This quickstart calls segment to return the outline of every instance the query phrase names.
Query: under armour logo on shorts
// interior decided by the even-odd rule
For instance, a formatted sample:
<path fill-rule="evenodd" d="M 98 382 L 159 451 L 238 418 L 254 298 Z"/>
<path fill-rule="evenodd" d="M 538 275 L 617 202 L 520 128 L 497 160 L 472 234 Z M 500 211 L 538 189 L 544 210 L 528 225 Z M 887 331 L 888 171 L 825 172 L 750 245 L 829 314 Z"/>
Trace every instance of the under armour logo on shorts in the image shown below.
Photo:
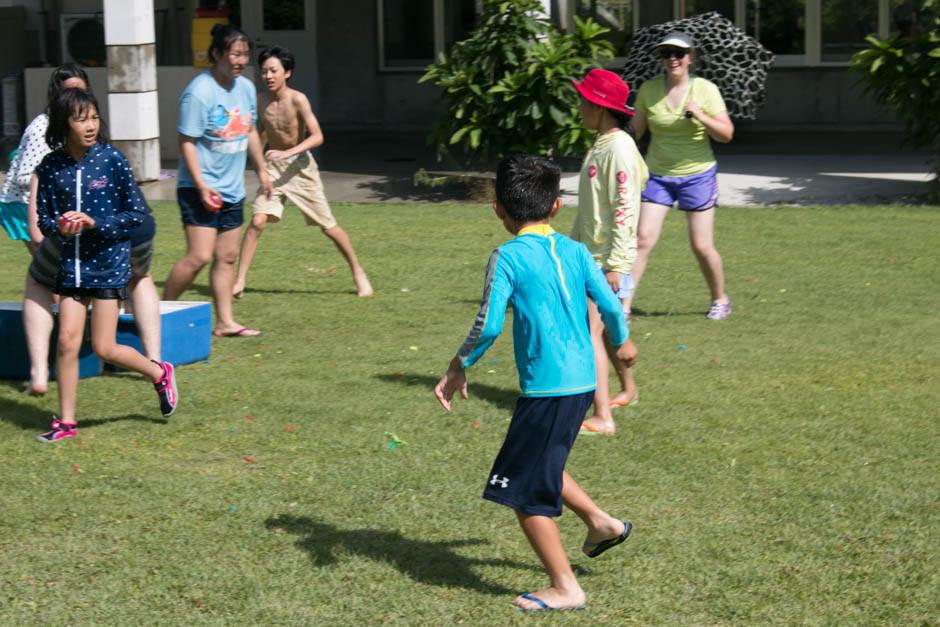
<path fill-rule="evenodd" d="M 499 484 L 501 488 L 507 488 L 509 483 L 509 478 L 505 477 L 499 478 L 498 474 L 494 474 L 488 483 L 495 486 L 495 485 Z"/>

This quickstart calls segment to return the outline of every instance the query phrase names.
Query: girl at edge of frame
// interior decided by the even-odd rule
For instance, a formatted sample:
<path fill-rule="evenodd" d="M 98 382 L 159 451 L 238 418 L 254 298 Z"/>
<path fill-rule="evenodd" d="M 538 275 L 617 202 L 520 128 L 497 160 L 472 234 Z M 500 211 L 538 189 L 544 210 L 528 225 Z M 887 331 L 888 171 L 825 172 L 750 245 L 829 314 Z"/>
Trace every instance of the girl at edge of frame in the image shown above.
<path fill-rule="evenodd" d="M 731 313 L 730 299 L 725 291 L 722 259 L 714 244 L 714 220 L 718 197 L 716 162 L 709 139 L 722 143 L 730 142 L 735 131 L 718 87 L 691 72 L 696 59 L 695 43 L 684 33 L 675 31 L 668 34 L 655 48 L 666 75 L 644 82 L 638 91 L 635 104 L 636 114 L 632 123 L 637 139 L 649 130 L 652 137 L 646 159 L 651 175 L 643 193 L 638 233 L 638 252 L 633 274 L 637 290 L 653 249 L 659 239 L 666 216 L 674 204 L 686 214 L 690 244 L 710 291 L 711 305 L 705 317 L 710 320 L 722 320 Z"/>
<path fill-rule="evenodd" d="M 48 127 L 48 108 L 33 119 L 24 131 L 10 164 L 0 192 L 0 222 L 13 240 L 22 240 L 31 256 L 41 243 L 42 235 L 34 226 L 34 219 L 30 219 L 30 215 L 35 215 L 36 180 L 33 173 L 41 160 L 50 150 L 45 141 L 45 134 Z M 54 69 L 50 75 L 47 91 L 47 107 L 62 89 L 70 87 L 89 89 L 89 80 L 86 72 L 79 66 L 73 63 L 66 63 Z"/>
<path fill-rule="evenodd" d="M 585 244 L 605 276 L 611 288 L 625 306 L 625 318 L 629 325 L 629 300 L 633 290 L 632 272 L 637 250 L 637 223 L 640 211 L 640 194 L 648 177 L 648 171 L 634 140 L 629 124 L 633 114 L 628 107 L 629 88 L 617 74 L 606 70 L 595 69 L 590 71 L 581 83 L 571 81 L 582 95 L 579 110 L 584 128 L 597 133 L 594 143 L 584 158 L 579 178 L 578 211 L 571 234 L 572 239 Z M 616 430 L 611 408 L 628 406 L 638 402 L 638 393 L 632 369 L 616 357 L 615 351 L 606 334 L 596 305 L 589 303 L 590 326 L 597 374 L 593 414 L 582 423 L 581 431 L 612 434 Z M 621 386 L 620 393 L 609 397 L 608 359 L 613 363 Z"/>
<path fill-rule="evenodd" d="M 63 247 L 55 292 L 59 295 L 59 334 L 56 358 L 60 417 L 53 419 L 51 430 L 37 437 L 40 442 L 49 443 L 77 435 L 76 404 L 79 373 L 79 352 L 82 342 L 88 306 L 91 305 L 91 344 L 96 355 L 103 360 L 148 377 L 154 384 L 164 416 L 173 415 L 178 401 L 174 369 L 171 364 L 151 361 L 131 347 L 117 344 L 116 335 L 120 300 L 126 300 L 126 287 L 131 275 L 129 235 L 143 220 L 149 209 L 133 177 L 130 166 L 122 154 L 107 144 L 107 133 L 99 117 L 97 99 L 87 91 L 71 88 L 62 91 L 50 105 L 46 143 L 56 148 L 45 157 L 36 170 L 38 180 L 37 209 L 38 225 L 45 237 L 62 237 Z"/>

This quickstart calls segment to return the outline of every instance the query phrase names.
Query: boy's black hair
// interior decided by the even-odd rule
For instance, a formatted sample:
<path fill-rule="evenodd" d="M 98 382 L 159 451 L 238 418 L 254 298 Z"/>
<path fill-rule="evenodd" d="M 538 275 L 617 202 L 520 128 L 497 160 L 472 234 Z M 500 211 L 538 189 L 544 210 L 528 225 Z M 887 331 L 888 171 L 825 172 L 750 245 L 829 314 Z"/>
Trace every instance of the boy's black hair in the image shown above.
<path fill-rule="evenodd" d="M 259 55 L 258 62 L 259 66 L 263 65 L 265 61 L 272 57 L 278 58 L 282 65 L 285 71 L 291 71 L 294 69 L 295 59 L 291 51 L 287 48 L 282 46 L 274 45 L 263 50 Z"/>
<path fill-rule="evenodd" d="M 560 168 L 544 157 L 524 154 L 515 154 L 506 157 L 500 161 L 497 167 L 496 186 L 496 197 L 510 218 L 520 223 L 541 220 L 548 217 L 555 201 L 559 196 Z"/>
<path fill-rule="evenodd" d="M 68 137 L 70 117 L 76 114 L 81 114 L 92 108 L 100 115 L 97 99 L 90 91 L 74 88 L 66 88 L 60 92 L 50 104 L 49 111 L 49 124 L 45 136 L 46 143 L 53 149 L 64 146 Z M 101 119 L 97 139 L 100 143 L 108 143 L 109 139 L 105 122 Z"/>
<path fill-rule="evenodd" d="M 228 51 L 235 42 L 240 41 L 247 43 L 250 51 L 252 43 L 248 36 L 237 26 L 230 24 L 217 23 L 212 27 L 211 32 L 212 39 L 208 49 L 208 57 L 214 64 L 217 60 L 215 53 L 223 54 Z"/>
<path fill-rule="evenodd" d="M 63 90 L 65 81 L 71 78 L 79 78 L 83 80 L 90 91 L 91 85 L 87 73 L 79 65 L 72 63 L 66 63 L 54 69 L 50 77 L 47 92 L 47 106 L 51 105 L 56 96 Z"/>

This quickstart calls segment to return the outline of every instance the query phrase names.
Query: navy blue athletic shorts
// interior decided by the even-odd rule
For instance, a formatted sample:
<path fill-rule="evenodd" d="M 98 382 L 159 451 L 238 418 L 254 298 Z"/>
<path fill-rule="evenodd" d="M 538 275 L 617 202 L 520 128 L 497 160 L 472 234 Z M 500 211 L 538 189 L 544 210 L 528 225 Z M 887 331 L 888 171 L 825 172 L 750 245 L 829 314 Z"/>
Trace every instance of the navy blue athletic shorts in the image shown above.
<path fill-rule="evenodd" d="M 178 187 L 177 192 L 177 198 L 180 209 L 183 224 L 204 227 L 210 227 L 222 232 L 238 228 L 243 224 L 243 199 L 233 203 L 225 202 L 218 212 L 208 211 L 203 205 L 198 190 L 192 187 Z"/>
<path fill-rule="evenodd" d="M 570 451 L 587 411 L 594 399 L 594 390 L 574 395 L 543 397 L 520 397 L 516 405 L 506 437 L 487 480 L 483 498 L 531 515 L 558 516 L 562 513 L 562 499 L 563 471 Z"/>
<path fill-rule="evenodd" d="M 77 301 L 81 302 L 87 299 L 93 298 L 105 300 L 127 300 L 127 286 L 118 288 L 88 288 L 78 287 L 53 289 L 53 292 L 57 294 L 61 297 L 70 297 Z"/>

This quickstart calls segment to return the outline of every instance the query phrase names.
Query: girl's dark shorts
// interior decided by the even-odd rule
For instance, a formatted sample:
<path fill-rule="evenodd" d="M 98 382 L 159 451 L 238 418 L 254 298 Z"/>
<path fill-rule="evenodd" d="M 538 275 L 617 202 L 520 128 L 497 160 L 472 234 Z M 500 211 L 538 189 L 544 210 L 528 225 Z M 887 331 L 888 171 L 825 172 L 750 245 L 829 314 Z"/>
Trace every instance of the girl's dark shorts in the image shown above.
<path fill-rule="evenodd" d="M 116 288 L 80 288 L 59 288 L 52 291 L 63 297 L 69 297 L 80 302 L 90 298 L 106 300 L 127 300 L 127 291 L 126 287 Z"/>
<path fill-rule="evenodd" d="M 55 288 L 60 264 L 62 248 L 62 241 L 55 237 L 46 237 L 39 246 L 28 269 L 30 276 L 40 284 L 51 289 Z M 133 280 L 149 274 L 153 252 L 153 238 L 137 243 L 132 237 L 130 256 L 130 262 Z"/>
<path fill-rule="evenodd" d="M 225 202 L 218 212 L 208 211 L 203 205 L 198 190 L 192 187 L 178 187 L 177 192 L 177 198 L 180 208 L 183 225 L 189 225 L 214 228 L 221 232 L 227 231 L 238 228 L 243 224 L 243 199 L 233 203 Z"/>
<path fill-rule="evenodd" d="M 515 408 L 505 440 L 487 479 L 483 498 L 502 504 L 514 510 L 534 515 L 557 516 L 562 513 L 562 499 L 563 471 L 570 451 L 586 413 L 594 398 L 594 390 L 574 395 L 546 397 L 520 397 Z"/>

